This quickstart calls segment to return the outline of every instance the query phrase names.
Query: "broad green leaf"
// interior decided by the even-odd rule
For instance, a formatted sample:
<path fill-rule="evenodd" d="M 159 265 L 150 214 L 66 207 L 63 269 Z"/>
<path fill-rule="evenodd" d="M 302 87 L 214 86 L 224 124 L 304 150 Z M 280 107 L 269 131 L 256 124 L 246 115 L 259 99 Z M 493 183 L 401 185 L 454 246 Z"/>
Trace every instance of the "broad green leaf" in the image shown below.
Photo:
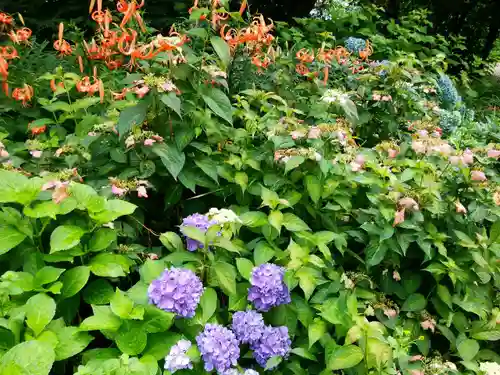
<path fill-rule="evenodd" d="M 55 354 L 51 344 L 50 343 L 34 340 L 23 342 L 17 345 L 4 354 L 0 360 L 0 374 L 7 375 L 47 375 L 49 374 L 55 359 Z"/>
<path fill-rule="evenodd" d="M 218 183 L 217 163 L 216 163 L 212 160 L 208 158 L 203 158 L 201 159 L 195 159 L 194 161 L 195 163 L 203 172 L 217 183 Z"/>
<path fill-rule="evenodd" d="M 171 347 L 175 345 L 183 337 L 177 333 L 166 334 L 160 333 L 153 334 L 149 335 L 148 334 L 147 345 L 144 351 L 144 355 L 152 355 L 157 361 L 162 360 L 170 353 Z"/>
<path fill-rule="evenodd" d="M 212 111 L 217 115 L 232 125 L 232 117 L 233 109 L 230 100 L 224 92 L 217 88 L 207 88 L 202 92 L 202 97 L 205 102 Z"/>
<path fill-rule="evenodd" d="M 443 302 L 450 308 L 452 308 L 452 297 L 447 287 L 441 284 L 437 286 L 437 291 L 438 295 Z"/>
<path fill-rule="evenodd" d="M 473 359 L 479 351 L 480 347 L 477 341 L 471 339 L 467 339 L 462 341 L 457 345 L 457 348 L 458 352 L 464 361 L 472 361 Z"/>
<path fill-rule="evenodd" d="M 66 359 L 72 357 L 81 352 L 91 343 L 94 338 L 86 332 L 82 332 L 76 327 L 65 327 L 57 331 L 56 334 L 58 341 L 57 345 L 55 349 L 55 359 L 58 361 Z"/>
<path fill-rule="evenodd" d="M 251 274 L 254 267 L 253 263 L 249 260 L 245 258 L 237 258 L 236 261 L 236 265 L 239 272 L 245 280 L 250 280 Z"/>
<path fill-rule="evenodd" d="M 264 241 L 260 241 L 262 242 L 259 242 L 254 250 L 254 262 L 256 266 L 266 263 L 274 257 L 276 253 L 274 249 L 266 242 Z"/>
<path fill-rule="evenodd" d="M 235 182 L 241 187 L 243 193 L 245 192 L 248 185 L 248 175 L 244 172 L 236 172 L 234 178 Z"/>
<path fill-rule="evenodd" d="M 10 330 L 6 328 L 0 326 L 0 350 L 4 351 L 9 349 L 15 345 L 16 339 L 13 332 Z"/>
<path fill-rule="evenodd" d="M 401 309 L 403 311 L 411 311 L 411 312 L 423 310 L 426 306 L 427 302 L 425 298 L 422 294 L 416 293 L 411 295 L 405 300 L 405 301 Z"/>
<path fill-rule="evenodd" d="M 278 232 L 279 233 L 281 232 L 281 228 L 283 223 L 284 216 L 281 211 L 271 211 L 268 218 L 269 222 L 269 224 L 275 228 Z"/>
<path fill-rule="evenodd" d="M 296 168 L 302 164 L 305 160 L 305 158 L 301 156 L 292 156 L 286 161 L 285 166 L 285 173 L 287 173 L 292 170 Z"/>
<path fill-rule="evenodd" d="M 90 271 L 89 267 L 83 266 L 77 266 L 66 271 L 61 278 L 63 285 L 61 291 L 61 297 L 66 298 L 72 297 L 73 295 L 77 294 L 80 290 L 84 288 L 88 280 L 90 275 Z"/>
<path fill-rule="evenodd" d="M 174 321 L 175 317 L 174 313 L 167 312 L 155 307 L 155 306 L 150 305 L 145 306 L 144 319 L 144 329 L 149 333 L 158 333 L 167 331 L 172 325 Z"/>
<path fill-rule="evenodd" d="M 70 249 L 74 247 L 80 243 L 81 237 L 85 234 L 85 230 L 80 227 L 71 225 L 61 225 L 56 228 L 52 233 L 50 239 L 50 254 L 57 252 Z"/>
<path fill-rule="evenodd" d="M 301 219 L 295 215 L 291 213 L 285 213 L 283 216 L 283 226 L 288 230 L 293 232 L 304 231 L 309 231 L 311 230 L 307 224 Z"/>
<path fill-rule="evenodd" d="M 231 311 L 240 311 L 245 310 L 248 302 L 248 289 L 250 285 L 247 283 L 239 283 L 236 287 L 236 294 L 229 295 L 228 308 Z"/>
<path fill-rule="evenodd" d="M 57 268 L 49 266 L 48 266 L 41 268 L 36 274 L 33 282 L 35 286 L 35 287 L 39 287 L 43 285 L 51 283 L 56 281 L 59 277 L 65 270 L 61 268 Z"/>
<path fill-rule="evenodd" d="M 135 210 L 137 206 L 129 202 L 117 199 L 113 199 L 105 202 L 104 209 L 98 212 L 91 212 L 90 215 L 92 219 L 99 223 L 103 224 L 115 221 L 119 217 L 127 215 L 131 215 Z"/>
<path fill-rule="evenodd" d="M 111 299 L 114 295 L 114 291 L 112 286 L 107 280 L 103 279 L 97 279 L 88 284 L 85 288 L 83 292 L 83 297 L 84 301 L 88 304 L 95 305 L 103 305 L 109 303 Z"/>
<path fill-rule="evenodd" d="M 43 184 L 42 180 L 38 178 L 34 178 L 30 179 L 20 173 L 3 169 L 0 169 L 0 181 L 2 182 L 0 185 L 0 203 L 19 203 L 23 205 L 26 205 L 33 201 L 38 195 Z"/>
<path fill-rule="evenodd" d="M 321 184 L 319 180 L 316 176 L 312 175 L 307 175 L 304 180 L 306 188 L 312 201 L 316 204 L 318 202 L 321 196 Z"/>
<path fill-rule="evenodd" d="M 110 307 L 112 312 L 116 315 L 123 319 L 128 319 L 134 307 L 134 303 L 124 292 L 117 288 L 115 293 L 113 297 L 110 302 Z"/>
<path fill-rule="evenodd" d="M 99 228 L 93 235 L 89 242 L 89 251 L 99 251 L 107 249 L 112 243 L 116 241 L 117 237 L 115 230 L 108 228 Z"/>
<path fill-rule="evenodd" d="M 366 252 L 366 261 L 369 266 L 375 266 L 379 264 L 383 261 L 388 249 L 385 243 L 372 243 L 368 248 Z"/>
<path fill-rule="evenodd" d="M 216 279 L 219 285 L 227 295 L 236 294 L 236 272 L 234 268 L 231 264 L 224 262 L 216 262 L 212 267 L 215 274 Z"/>
<path fill-rule="evenodd" d="M 174 178 L 176 181 L 179 174 L 183 168 L 185 163 L 186 158 L 184 153 L 180 151 L 175 144 L 171 143 L 163 143 L 161 144 L 157 144 L 152 147 L 152 151 L 159 156 L 162 162 L 169 172 Z"/>
<path fill-rule="evenodd" d="M 132 321 L 125 321 L 120 328 L 116 337 L 115 341 L 119 349 L 124 353 L 130 355 L 137 355 L 141 353 L 146 347 L 147 343 L 147 333 L 144 331 L 142 322 Z"/>
<path fill-rule="evenodd" d="M 322 272 L 310 267 L 302 267 L 297 271 L 295 276 L 299 279 L 299 285 L 304 292 L 305 297 L 307 301 L 312 295 L 317 285 L 318 285 L 319 277 L 321 277 L 321 273 Z"/>
<path fill-rule="evenodd" d="M 171 251 L 181 251 L 185 248 L 184 247 L 182 240 L 176 233 L 172 232 L 167 232 L 161 234 L 159 239 L 166 248 Z"/>
<path fill-rule="evenodd" d="M 210 40 L 213 48 L 221 60 L 226 69 L 229 65 L 231 57 L 230 50 L 230 49 L 227 43 L 221 38 L 217 36 L 212 36 Z"/>
<path fill-rule="evenodd" d="M 1 237 L 0 246 L 0 255 L 5 253 L 19 245 L 26 238 L 26 234 L 20 232 L 16 229 L 10 226 L 0 226 L 0 239 Z"/>
<path fill-rule="evenodd" d="M 309 348 L 310 348 L 326 333 L 327 329 L 326 323 L 321 319 L 317 318 L 309 325 L 308 330 Z"/>
<path fill-rule="evenodd" d="M 142 124 L 146 117 L 149 105 L 149 102 L 146 100 L 142 100 L 134 106 L 125 108 L 120 114 L 117 126 L 117 128 L 120 138 L 123 138 L 134 126 Z"/>
<path fill-rule="evenodd" d="M 210 288 L 206 288 L 202 296 L 200 301 L 200 305 L 202 309 L 202 320 L 205 324 L 212 317 L 215 312 L 217 308 L 217 304 L 218 300 L 217 298 L 217 294 L 214 289 Z"/>
<path fill-rule="evenodd" d="M 331 353 L 327 353 L 326 359 L 328 370 L 338 370 L 350 368 L 356 366 L 360 362 L 361 362 L 364 356 L 362 350 L 358 346 L 354 345 L 348 345 L 335 348 Z"/>
<path fill-rule="evenodd" d="M 496 243 L 500 242 L 500 220 L 498 220 L 491 226 L 489 238 L 490 243 Z"/>
<path fill-rule="evenodd" d="M 266 362 L 265 371 L 273 369 L 279 365 L 283 360 L 284 359 L 280 356 L 273 356 Z"/>
<path fill-rule="evenodd" d="M 180 117 L 182 117 L 181 106 L 181 101 L 179 97 L 173 92 L 170 92 L 170 93 L 162 95 L 161 98 L 162 102 L 176 113 Z"/>
<path fill-rule="evenodd" d="M 87 318 L 80 324 L 80 330 L 84 331 L 101 330 L 105 330 L 116 331 L 120 326 L 122 322 L 120 318 L 113 314 L 109 306 L 98 306 L 92 305 L 94 315 Z"/>
<path fill-rule="evenodd" d="M 133 263 L 129 258 L 123 255 L 119 254 L 105 253 L 101 253 L 91 259 L 89 266 L 91 271 L 97 276 L 106 277 L 119 277 L 126 276 L 129 270 Z"/>
<path fill-rule="evenodd" d="M 36 337 L 43 331 L 47 324 L 51 322 L 55 314 L 56 308 L 56 304 L 54 300 L 47 295 L 43 293 L 39 293 L 29 298 L 25 306 L 26 317 L 27 319 L 27 324 L 33 331 Z"/>
<path fill-rule="evenodd" d="M 487 331 L 480 332 L 474 333 L 473 332 L 472 337 L 477 340 L 497 341 L 500 340 L 500 330 L 489 330 Z"/>
<path fill-rule="evenodd" d="M 242 223 L 244 225 L 248 227 L 260 227 L 268 223 L 268 218 L 265 213 L 258 211 L 249 211 L 239 216 Z"/>
<path fill-rule="evenodd" d="M 141 267 L 139 271 L 142 280 L 146 283 L 150 283 L 161 275 L 165 269 L 165 265 L 163 261 L 158 261 L 147 259 L 145 263 Z"/>

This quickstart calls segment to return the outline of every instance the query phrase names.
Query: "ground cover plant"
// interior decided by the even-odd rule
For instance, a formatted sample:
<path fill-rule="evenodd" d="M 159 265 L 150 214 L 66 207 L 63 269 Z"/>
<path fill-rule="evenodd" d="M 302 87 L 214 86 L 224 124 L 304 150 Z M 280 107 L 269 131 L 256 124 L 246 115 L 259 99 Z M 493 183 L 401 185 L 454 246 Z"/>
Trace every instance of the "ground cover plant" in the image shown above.
<path fill-rule="evenodd" d="M 148 26 L 144 12 L 148 4 L 119 0 L 116 9 L 92 0 L 89 15 L 96 27 L 93 37 L 62 22 L 52 43 L 37 41 L 21 16 L 0 13 L 0 31 L 5 41 L 0 47 L 0 141 L 0 374 L 66 374 L 91 375 L 219 374 L 223 375 L 290 374 L 496 374 L 500 369 L 499 346 L 500 185 L 496 171 L 500 150 L 494 117 L 469 108 L 446 71 L 447 53 L 433 54 L 435 39 L 423 41 L 422 55 L 414 54 L 415 39 L 411 43 L 357 33 L 337 39 L 314 20 L 293 28 L 247 12 L 244 1 L 236 10 L 223 0 L 196 1 L 187 16 L 162 36 Z M 396 30 L 401 36 L 417 17 Z"/>

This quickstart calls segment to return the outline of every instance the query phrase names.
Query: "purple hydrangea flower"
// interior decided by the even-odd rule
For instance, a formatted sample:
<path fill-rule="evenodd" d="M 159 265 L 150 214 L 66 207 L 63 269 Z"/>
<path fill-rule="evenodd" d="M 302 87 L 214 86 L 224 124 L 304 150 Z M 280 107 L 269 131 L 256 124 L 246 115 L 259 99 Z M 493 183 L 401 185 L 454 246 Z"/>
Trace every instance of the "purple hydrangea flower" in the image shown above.
<path fill-rule="evenodd" d="M 165 364 L 164 368 L 170 372 L 174 374 L 177 370 L 186 369 L 192 369 L 193 367 L 190 357 L 186 353 L 191 347 L 191 342 L 187 340 L 181 339 L 171 349 L 169 353 L 165 358 Z"/>
<path fill-rule="evenodd" d="M 270 310 L 271 308 L 282 304 L 291 303 L 290 293 L 288 287 L 284 284 L 283 280 L 285 269 L 276 265 L 267 263 L 256 267 L 252 270 L 251 281 L 252 286 L 248 289 L 248 298 L 253 304 L 257 310 L 266 312 Z"/>
<path fill-rule="evenodd" d="M 186 269 L 182 269 L 173 267 L 170 269 L 166 269 L 159 278 L 153 280 L 148 289 L 149 301 L 159 308 L 166 311 L 171 312 L 183 317 L 193 317 L 204 290 L 202 282 L 193 271 Z"/>
<path fill-rule="evenodd" d="M 243 374 L 244 375 L 258 375 L 260 374 L 256 371 L 252 369 L 246 369 Z"/>
<path fill-rule="evenodd" d="M 259 340 L 265 327 L 264 321 L 262 315 L 255 311 L 238 311 L 233 316 L 232 329 L 240 343 L 246 343 L 253 344 Z"/>
<path fill-rule="evenodd" d="M 260 340 L 252 346 L 254 357 L 259 365 L 265 367 L 268 360 L 275 356 L 286 357 L 290 351 L 291 343 L 288 332 L 288 328 L 284 326 L 276 327 L 266 326 Z"/>
<path fill-rule="evenodd" d="M 209 220 L 207 216 L 197 213 L 195 213 L 183 219 L 183 221 L 180 227 L 181 232 L 183 232 L 183 228 L 188 226 L 197 228 L 204 233 L 213 225 L 218 223 L 214 220 Z M 192 239 L 185 235 L 187 240 L 187 249 L 190 251 L 195 251 L 204 247 L 204 244 L 194 239 Z"/>
<path fill-rule="evenodd" d="M 240 351 L 236 337 L 232 331 L 218 324 L 206 324 L 203 332 L 202 332 L 196 337 L 196 341 L 204 362 L 204 367 L 206 371 L 212 371 L 214 368 L 218 373 L 223 373 L 228 370 L 233 366 L 236 365 L 240 354 Z"/>

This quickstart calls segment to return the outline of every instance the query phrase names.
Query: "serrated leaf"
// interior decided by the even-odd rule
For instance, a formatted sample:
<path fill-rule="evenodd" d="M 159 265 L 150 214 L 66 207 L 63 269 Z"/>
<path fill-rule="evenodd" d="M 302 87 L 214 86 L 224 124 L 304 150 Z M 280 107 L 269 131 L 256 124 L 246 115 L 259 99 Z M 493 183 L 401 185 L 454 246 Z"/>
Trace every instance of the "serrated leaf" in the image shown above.
<path fill-rule="evenodd" d="M 311 348 L 326 332 L 326 328 L 327 330 L 326 323 L 321 319 L 317 318 L 309 325 L 308 330 L 309 348 Z"/>
<path fill-rule="evenodd" d="M 472 361 L 479 351 L 480 347 L 477 341 L 470 339 L 466 339 L 462 341 L 457 345 L 457 349 L 460 355 L 464 361 Z"/>
<path fill-rule="evenodd" d="M 80 227 L 71 225 L 61 225 L 56 228 L 52 233 L 50 239 L 50 254 L 57 252 L 70 249 L 74 247 L 80 243 L 81 237 L 85 234 L 85 230 Z"/>
<path fill-rule="evenodd" d="M 213 269 L 218 283 L 225 293 L 229 295 L 236 293 L 236 272 L 234 268 L 231 264 L 224 262 L 217 262 L 213 265 Z"/>
<path fill-rule="evenodd" d="M 306 188 L 311 199 L 314 203 L 318 202 L 321 196 L 321 184 L 319 180 L 316 176 L 312 175 L 307 175 L 304 180 Z"/>
<path fill-rule="evenodd" d="M 68 270 L 64 273 L 61 279 L 63 285 L 61 291 L 61 297 L 66 298 L 71 297 L 79 292 L 86 284 L 88 280 L 90 275 L 90 271 L 89 267 L 83 266 L 79 266 Z"/>
<path fill-rule="evenodd" d="M 203 91 L 202 96 L 203 99 L 210 109 L 217 115 L 232 125 L 233 122 L 232 119 L 233 108 L 229 99 L 224 92 L 217 88 L 208 88 Z"/>
<path fill-rule="evenodd" d="M 254 267 L 253 263 L 249 260 L 245 258 L 237 258 L 236 261 L 236 265 L 239 272 L 245 280 L 250 280 L 251 274 Z"/>
<path fill-rule="evenodd" d="M 175 144 L 171 143 L 165 143 L 161 144 L 157 144 L 152 147 L 152 151 L 159 156 L 162 162 L 172 176 L 176 181 L 179 174 L 182 170 L 184 166 L 185 162 L 185 154 L 179 150 Z"/>
<path fill-rule="evenodd" d="M 0 226 L 0 239 L 1 237 L 0 246 L 0 255 L 6 253 L 20 244 L 26 238 L 26 234 L 20 232 L 16 229 L 10 226 Z"/>
<path fill-rule="evenodd" d="M 178 116 L 182 118 L 181 105 L 181 100 L 173 91 L 169 93 L 161 96 L 161 99 L 163 103 L 175 112 Z"/>
<path fill-rule="evenodd" d="M 200 301 L 200 305 L 202 309 L 202 322 L 204 323 L 208 322 L 215 312 L 217 308 L 217 304 L 218 300 L 217 298 L 217 294 L 214 289 L 210 288 L 206 288 L 202 296 Z"/>
<path fill-rule="evenodd" d="M 409 311 L 413 312 L 422 310 L 426 307 L 427 303 L 426 299 L 423 295 L 418 293 L 414 293 L 409 296 L 405 301 L 401 309 L 403 311 Z"/>
<path fill-rule="evenodd" d="M 223 64 L 224 67 L 227 68 L 230 62 L 231 57 L 230 50 L 230 49 L 227 43 L 221 38 L 217 36 L 212 36 L 210 40 L 213 48 L 221 60 Z"/>
<path fill-rule="evenodd" d="M 305 158 L 301 156 L 291 156 L 285 163 L 285 173 L 287 173 L 292 170 L 296 168 L 302 164 L 305 160 Z"/>
<path fill-rule="evenodd" d="M 364 356 L 362 350 L 358 346 L 354 345 L 349 345 L 345 346 L 338 347 L 326 355 L 327 366 L 329 370 L 338 370 L 350 368 L 356 366 L 360 362 L 361 362 Z"/>
<path fill-rule="evenodd" d="M 1 357 L 0 362 L 0 374 L 11 375 L 47 375 L 49 374 L 55 359 L 55 354 L 51 344 L 49 343 L 35 340 L 31 340 L 19 344 L 12 348 Z"/>
<path fill-rule="evenodd" d="M 282 212 L 280 211 L 271 211 L 268 218 L 269 222 L 269 224 L 273 227 L 280 233 L 283 222 L 284 216 Z"/>
<path fill-rule="evenodd" d="M 53 318 L 55 314 L 56 308 L 56 304 L 54 300 L 44 293 L 40 293 L 35 295 L 28 299 L 25 307 L 27 322 L 27 324 L 33 331 L 36 337 L 39 335 Z"/>
<path fill-rule="evenodd" d="M 139 103 L 134 106 L 125 108 L 120 114 L 117 126 L 117 128 L 120 138 L 122 138 L 132 129 L 134 125 L 140 125 L 146 119 L 147 111 L 149 106 L 149 102 L 145 100 L 141 100 Z"/>
<path fill-rule="evenodd" d="M 291 213 L 285 213 L 283 216 L 283 226 L 288 230 L 293 232 L 304 231 L 309 231 L 311 230 L 307 224 L 301 219 L 295 215 Z"/>

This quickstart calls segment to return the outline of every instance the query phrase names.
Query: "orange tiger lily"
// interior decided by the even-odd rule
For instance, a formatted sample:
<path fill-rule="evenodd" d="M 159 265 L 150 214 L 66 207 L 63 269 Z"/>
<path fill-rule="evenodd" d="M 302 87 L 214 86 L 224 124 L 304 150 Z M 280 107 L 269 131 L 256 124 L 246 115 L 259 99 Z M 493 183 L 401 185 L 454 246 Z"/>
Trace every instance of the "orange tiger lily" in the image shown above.
<path fill-rule="evenodd" d="M 76 88 L 78 92 L 86 93 L 90 96 L 93 96 L 97 92 L 99 92 L 102 104 L 104 101 L 104 88 L 102 80 L 99 79 L 94 76 L 93 79 L 93 83 L 91 83 L 91 79 L 89 76 L 85 76 L 76 84 Z"/>
<path fill-rule="evenodd" d="M 58 88 L 64 88 L 64 83 L 62 82 L 56 83 L 55 79 L 52 79 L 50 82 L 51 91 L 56 92 Z"/>
<path fill-rule="evenodd" d="M 30 37 L 31 37 L 32 33 L 31 29 L 25 27 L 14 31 L 16 32 L 12 31 L 9 33 L 9 37 L 14 43 L 19 44 L 23 42 L 27 42 Z"/>
<path fill-rule="evenodd" d="M 28 126 L 28 130 L 30 130 L 32 135 L 34 136 L 37 135 L 44 133 L 46 130 L 46 125 L 44 125 L 36 127 L 31 128 L 31 123 L 29 123 Z"/>
<path fill-rule="evenodd" d="M 67 56 L 71 55 L 73 51 L 71 46 L 67 41 L 63 39 L 64 28 L 64 24 L 61 22 L 59 25 L 59 27 L 58 40 L 55 41 L 53 45 L 54 49 L 58 51 L 60 56 Z"/>
<path fill-rule="evenodd" d="M 12 94 L 13 99 L 18 100 L 16 101 L 21 101 L 23 106 L 26 107 L 28 102 L 31 101 L 32 98 L 34 94 L 34 90 L 33 90 L 32 86 L 26 84 L 25 83 L 23 88 L 15 88 Z"/>
<path fill-rule="evenodd" d="M 0 76 L 4 79 L 2 80 L 6 81 L 8 77 L 8 66 L 9 66 L 7 61 L 4 57 L 0 56 Z"/>
<path fill-rule="evenodd" d="M 313 49 L 312 54 L 308 54 L 310 53 L 306 50 L 308 49 L 303 48 L 296 53 L 296 58 L 303 63 L 312 63 L 314 60 L 314 51 Z"/>
<path fill-rule="evenodd" d="M 7 25 L 12 25 L 13 20 L 12 16 L 9 15 L 5 13 L 0 12 L 0 23 Z"/>
<path fill-rule="evenodd" d="M 120 27 L 123 29 L 133 16 L 135 18 L 141 29 L 141 31 L 146 32 L 145 26 L 141 16 L 137 11 L 144 6 L 144 0 L 142 0 L 140 4 L 136 4 L 136 0 L 132 0 L 129 4 L 124 0 L 119 0 L 117 4 L 117 9 L 119 12 L 124 14 Z"/>
<path fill-rule="evenodd" d="M 373 48 L 368 40 L 366 42 L 366 46 L 364 50 L 360 50 L 359 53 L 360 58 L 365 61 L 367 61 L 369 56 L 373 54 Z"/>
<path fill-rule="evenodd" d="M 12 46 L 7 46 L 3 47 L 0 47 L 0 57 L 2 57 L 7 60 L 8 60 L 20 57 L 19 56 L 17 50 Z"/>

